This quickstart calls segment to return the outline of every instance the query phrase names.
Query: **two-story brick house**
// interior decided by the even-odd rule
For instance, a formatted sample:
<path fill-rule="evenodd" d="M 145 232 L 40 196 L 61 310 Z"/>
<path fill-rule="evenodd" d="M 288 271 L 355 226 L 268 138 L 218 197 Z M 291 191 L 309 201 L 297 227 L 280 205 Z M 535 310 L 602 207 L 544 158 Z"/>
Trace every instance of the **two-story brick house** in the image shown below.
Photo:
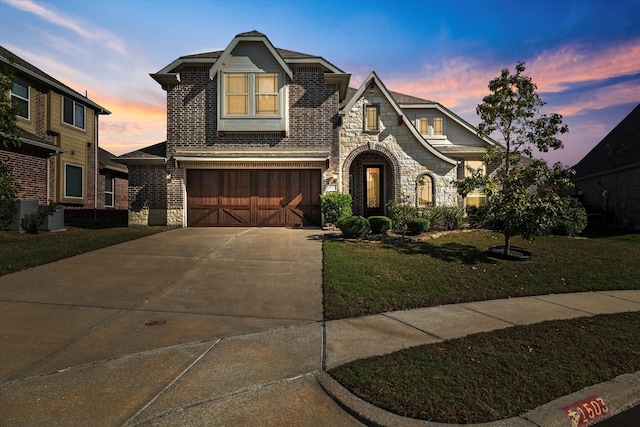
<path fill-rule="evenodd" d="M 322 223 L 318 198 L 324 191 L 339 191 L 352 194 L 355 214 L 368 216 L 385 213 L 386 202 L 407 200 L 420 206 L 456 206 L 460 203 L 452 183 L 464 170 L 465 165 L 476 165 L 490 140 L 478 138 L 474 128 L 438 103 L 388 91 L 374 72 L 356 89 L 348 88 L 351 76 L 321 57 L 275 48 L 264 34 L 254 31 L 237 35 L 225 50 L 181 57 L 151 76 L 167 91 L 167 141 L 124 155 L 117 159 L 129 166 L 129 224 L 166 224 L 188 226 L 294 226 Z"/>
<path fill-rule="evenodd" d="M 67 86 L 36 67 L 0 46 L 0 63 L 14 73 L 14 83 L 10 94 L 12 104 L 19 107 L 17 123 L 22 130 L 20 147 L 0 151 L 0 155 L 11 168 L 13 177 L 19 188 L 18 197 L 22 200 L 35 201 L 40 205 L 45 205 L 52 201 L 64 205 L 66 209 L 94 209 L 98 200 L 103 198 L 102 192 L 96 196 L 96 184 L 98 133 L 98 119 L 100 115 L 111 114 L 108 110 Z"/>

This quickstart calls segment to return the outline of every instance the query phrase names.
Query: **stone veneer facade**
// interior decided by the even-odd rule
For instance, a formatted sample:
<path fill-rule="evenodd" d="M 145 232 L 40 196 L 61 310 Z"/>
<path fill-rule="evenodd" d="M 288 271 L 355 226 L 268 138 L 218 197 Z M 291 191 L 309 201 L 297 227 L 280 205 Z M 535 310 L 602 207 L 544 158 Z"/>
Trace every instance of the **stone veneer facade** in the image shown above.
<path fill-rule="evenodd" d="M 384 163 L 386 175 L 385 183 L 386 189 L 386 201 L 406 201 L 415 205 L 419 177 L 427 173 L 434 181 L 434 206 L 458 206 L 458 196 L 452 182 L 456 180 L 457 175 L 456 166 L 443 161 L 427 150 L 416 138 L 404 122 L 399 123 L 398 114 L 377 86 L 373 91 L 366 90 L 364 94 L 343 117 L 340 142 L 341 191 L 347 193 L 351 192 L 354 200 L 354 214 L 361 214 L 363 201 L 360 165 L 370 163 Z M 364 132 L 364 109 L 367 104 L 379 104 L 379 133 Z M 358 182 L 349 183 L 350 177 Z"/>

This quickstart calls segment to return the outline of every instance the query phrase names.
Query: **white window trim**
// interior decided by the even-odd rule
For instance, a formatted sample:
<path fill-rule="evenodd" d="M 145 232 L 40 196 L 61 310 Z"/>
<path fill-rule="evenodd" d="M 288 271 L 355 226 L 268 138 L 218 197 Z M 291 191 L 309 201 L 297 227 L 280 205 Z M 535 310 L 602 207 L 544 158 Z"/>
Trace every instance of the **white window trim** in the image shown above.
<path fill-rule="evenodd" d="M 21 80 L 23 81 L 28 85 L 26 86 L 27 90 L 27 98 L 25 98 L 13 92 L 13 84 L 10 93 L 10 98 L 15 96 L 17 98 L 23 100 L 27 102 L 27 117 L 25 117 L 18 115 L 17 117 L 21 119 L 28 120 L 30 120 L 31 104 L 31 99 L 30 101 L 31 95 L 31 86 L 26 80 L 22 79 Z"/>
<path fill-rule="evenodd" d="M 72 99 L 62 95 L 61 106 L 61 121 L 63 125 L 71 126 L 77 129 L 86 130 L 86 106 L 80 103 L 79 103 Z M 73 117 L 73 123 L 67 123 L 64 118 L 64 113 L 65 99 L 67 99 L 73 103 L 73 111 L 72 109 Z M 76 125 L 76 105 L 82 106 L 83 110 L 83 123 L 84 127 L 80 127 Z"/>
<path fill-rule="evenodd" d="M 240 119 L 244 118 L 255 119 L 272 119 L 281 118 L 283 108 L 282 101 L 284 94 L 281 89 L 282 83 L 282 73 L 275 71 L 266 71 L 262 72 L 250 71 L 238 71 L 229 70 L 220 72 L 220 83 L 219 88 L 221 95 L 219 98 L 220 108 L 220 117 L 224 119 Z M 278 103 L 278 113 L 269 115 L 265 114 L 256 114 L 256 80 L 255 76 L 262 73 L 269 74 L 277 74 L 278 78 Z M 226 74 L 248 74 L 248 109 L 249 113 L 243 115 L 226 113 Z"/>
<path fill-rule="evenodd" d="M 115 207 L 115 178 L 111 175 L 105 175 L 105 207 Z M 107 191 L 106 181 L 111 181 L 111 191 Z M 110 194 L 111 196 L 111 204 L 107 204 L 106 201 L 106 195 L 107 195 Z"/>
<path fill-rule="evenodd" d="M 85 188 L 85 177 L 84 166 L 76 164 L 65 162 L 64 165 L 64 198 L 67 199 L 84 200 Z M 77 167 L 81 169 L 82 180 L 81 181 L 82 189 L 81 187 L 82 196 L 74 196 L 68 195 L 67 190 L 67 166 Z"/>

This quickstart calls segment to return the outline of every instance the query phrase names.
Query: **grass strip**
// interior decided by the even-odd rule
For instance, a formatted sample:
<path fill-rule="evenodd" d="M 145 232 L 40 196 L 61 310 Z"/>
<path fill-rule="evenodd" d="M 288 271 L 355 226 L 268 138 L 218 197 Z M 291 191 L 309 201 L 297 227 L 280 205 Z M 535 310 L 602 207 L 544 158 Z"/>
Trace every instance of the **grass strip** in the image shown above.
<path fill-rule="evenodd" d="M 640 370 L 640 312 L 633 312 L 542 323 L 477 334 L 462 338 L 404 350 L 388 355 L 355 361 L 331 370 L 330 375 L 359 397 L 379 407 L 404 416 L 446 423 L 481 423 L 512 417 L 585 387 L 610 380 L 619 375 Z"/>
<path fill-rule="evenodd" d="M 529 242 L 518 238 L 512 238 L 513 245 L 529 248 L 533 254 L 531 261 L 521 262 L 498 260 L 490 257 L 485 253 L 489 246 L 503 243 L 501 233 L 483 232 L 454 233 L 426 241 L 414 242 L 385 241 L 355 242 L 327 239 L 324 244 L 324 287 L 325 315 L 327 319 L 345 318 L 398 310 L 453 303 L 556 293 L 622 289 L 640 289 L 640 234 L 599 239 L 542 237 Z"/>
<path fill-rule="evenodd" d="M 168 227 L 120 227 L 100 229 L 95 229 L 68 227 L 66 231 L 54 232 L 44 232 L 37 234 L 32 234 L 9 232 L 0 232 L 0 276 L 8 274 L 108 246 L 168 230 Z"/>

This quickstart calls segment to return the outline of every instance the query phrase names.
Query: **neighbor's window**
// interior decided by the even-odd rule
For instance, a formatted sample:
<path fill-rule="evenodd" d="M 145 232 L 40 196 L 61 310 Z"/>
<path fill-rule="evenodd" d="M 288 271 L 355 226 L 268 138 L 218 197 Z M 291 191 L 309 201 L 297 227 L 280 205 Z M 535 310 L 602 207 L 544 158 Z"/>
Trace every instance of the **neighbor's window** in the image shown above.
<path fill-rule="evenodd" d="M 379 105 L 375 104 L 371 105 L 365 105 L 365 131 L 370 132 L 375 132 L 379 130 Z"/>
<path fill-rule="evenodd" d="M 64 96 L 63 101 L 63 122 L 81 129 L 85 129 L 85 107 L 81 104 L 76 102 Z"/>
<path fill-rule="evenodd" d="M 29 84 L 23 79 L 18 77 L 14 82 L 11 91 L 11 103 L 13 107 L 17 107 L 18 111 L 18 116 L 24 118 L 29 119 Z"/>
<path fill-rule="evenodd" d="M 225 104 L 224 109 L 225 115 L 243 115 L 247 116 L 254 115 L 275 115 L 279 114 L 279 78 L 278 73 L 224 73 Z"/>
<path fill-rule="evenodd" d="M 105 207 L 113 207 L 114 205 L 114 179 L 112 175 L 110 174 L 106 174 L 105 177 Z"/>
<path fill-rule="evenodd" d="M 65 197 L 70 198 L 83 198 L 83 167 L 69 164 L 65 164 Z"/>
<path fill-rule="evenodd" d="M 486 173 L 486 165 L 482 161 L 478 160 L 468 160 L 464 162 L 464 177 L 470 177 L 476 171 L 480 170 L 484 176 Z M 478 207 L 486 205 L 486 195 L 479 191 L 475 191 L 475 192 L 468 194 L 465 200 L 466 206 L 474 206 Z"/>
<path fill-rule="evenodd" d="M 421 175 L 418 181 L 417 192 L 417 208 L 423 208 L 433 206 L 433 180 L 431 176 L 427 175 Z"/>

